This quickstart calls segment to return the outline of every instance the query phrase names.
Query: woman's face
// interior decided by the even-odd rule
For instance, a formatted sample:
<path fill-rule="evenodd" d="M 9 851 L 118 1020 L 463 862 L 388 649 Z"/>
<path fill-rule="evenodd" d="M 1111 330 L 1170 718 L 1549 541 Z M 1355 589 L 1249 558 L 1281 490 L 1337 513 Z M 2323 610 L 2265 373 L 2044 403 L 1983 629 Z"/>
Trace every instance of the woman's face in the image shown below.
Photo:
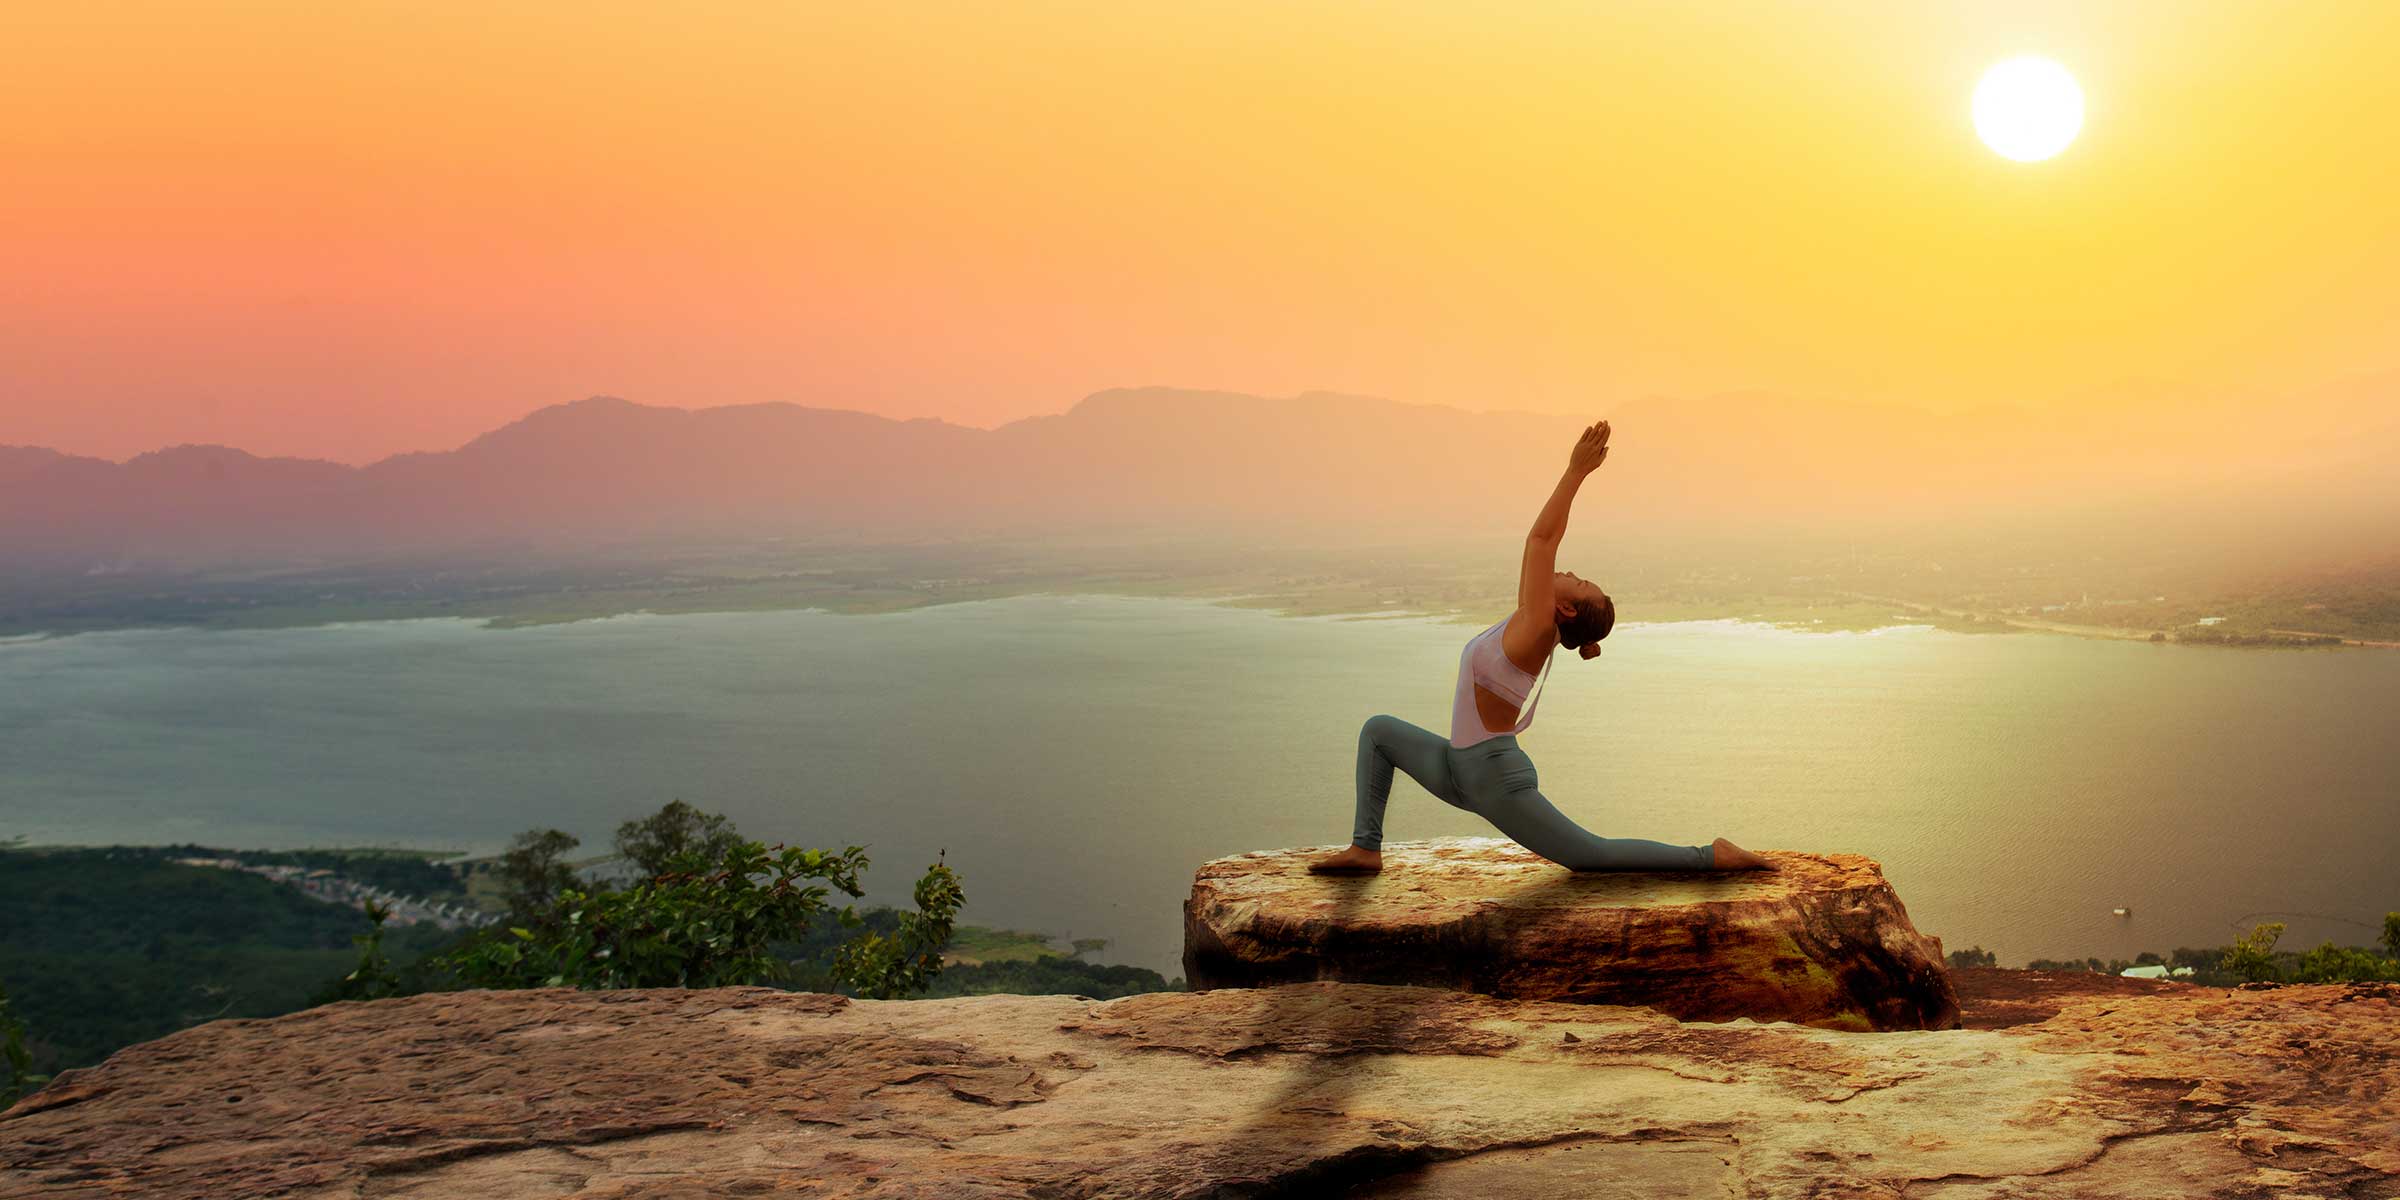
<path fill-rule="evenodd" d="M 1574 603 L 1578 608 L 1599 603 L 1604 594 L 1598 586 L 1570 572 L 1556 572 L 1554 592 L 1557 599 Z"/>

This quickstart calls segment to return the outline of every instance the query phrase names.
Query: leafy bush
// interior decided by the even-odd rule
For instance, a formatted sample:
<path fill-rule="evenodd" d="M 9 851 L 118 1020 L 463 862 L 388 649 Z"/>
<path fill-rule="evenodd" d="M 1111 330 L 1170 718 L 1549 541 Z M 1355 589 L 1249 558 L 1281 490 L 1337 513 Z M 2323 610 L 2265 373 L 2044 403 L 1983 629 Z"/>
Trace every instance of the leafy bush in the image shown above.
<path fill-rule="evenodd" d="M 937 861 L 917 883 L 913 894 L 917 912 L 899 914 L 900 930 L 891 937 L 867 930 L 836 952 L 835 974 L 870 998 L 895 998 L 920 991 L 942 970 L 941 948 L 949 940 L 955 916 L 964 902 L 958 877 L 944 864 Z M 846 924 L 856 925 L 855 913 L 845 910 Z"/>
<path fill-rule="evenodd" d="M 1966 949 L 1950 951 L 1947 955 L 1949 966 L 1954 969 L 1975 968 L 1989 968 L 1998 966 L 1995 953 L 1977 946 Z"/>
<path fill-rule="evenodd" d="M 869 863 L 862 848 L 853 846 L 839 853 L 741 840 L 727 847 L 714 868 L 670 871 L 617 889 L 564 887 L 529 921 L 473 940 L 440 960 L 465 986 L 615 988 L 761 985 L 781 982 L 789 966 L 770 945 L 802 939 L 816 918 L 834 911 L 826 899 L 834 889 L 854 898 L 862 894 L 858 878 Z M 858 939 L 837 958 L 837 970 L 870 995 L 891 995 L 919 988 L 939 969 L 939 950 L 964 899 L 955 874 L 938 862 L 915 887 L 919 912 L 905 915 L 898 934 Z M 845 924 L 857 923 L 855 911 L 844 907 L 836 916 Z"/>
<path fill-rule="evenodd" d="M 390 908 L 370 898 L 363 907 L 370 926 L 368 932 L 354 936 L 353 941 L 359 951 L 358 964 L 352 971 L 310 999 L 312 1005 L 344 1000 L 369 1000 L 401 995 L 405 989 L 383 948 L 384 927 L 391 914 Z"/>
<path fill-rule="evenodd" d="M 30 1053 L 25 1043 L 26 1032 L 24 1026 L 13 1014 L 4 988 L 0 988 L 0 1065 L 6 1066 L 6 1077 L 0 1080 L 0 1109 L 4 1109 L 24 1094 L 37 1089 L 48 1081 L 48 1076 L 33 1073 Z"/>
<path fill-rule="evenodd" d="M 2362 948 L 2337 946 L 2329 941 L 2300 956 L 2292 975 L 2294 981 L 2307 983 L 2388 980 L 2400 979 L 2400 963 Z"/>
<path fill-rule="evenodd" d="M 2275 960 L 2274 946 L 2287 926 L 2281 922 L 2264 922 L 2255 926 L 2234 943 L 2225 948 L 2220 960 L 2222 969 L 2248 982 L 2269 982 L 2281 979 L 2282 974 Z"/>

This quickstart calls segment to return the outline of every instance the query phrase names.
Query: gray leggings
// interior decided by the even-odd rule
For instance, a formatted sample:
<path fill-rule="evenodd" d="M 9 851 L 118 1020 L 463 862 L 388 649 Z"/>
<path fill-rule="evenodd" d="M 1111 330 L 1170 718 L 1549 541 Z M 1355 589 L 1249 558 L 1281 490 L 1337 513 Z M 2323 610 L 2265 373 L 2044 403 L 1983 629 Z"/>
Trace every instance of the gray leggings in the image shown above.
<path fill-rule="evenodd" d="M 1365 849 L 1382 848 L 1382 821 L 1396 766 L 1439 799 L 1483 818 L 1526 849 L 1574 871 L 1711 869 L 1714 855 L 1710 846 L 1683 846 L 1636 838 L 1604 838 L 1588 832 L 1561 813 L 1538 791 L 1535 767 L 1511 734 L 1498 735 L 1463 749 L 1452 748 L 1445 737 L 1385 714 L 1367 719 L 1359 734 L 1353 843 Z"/>

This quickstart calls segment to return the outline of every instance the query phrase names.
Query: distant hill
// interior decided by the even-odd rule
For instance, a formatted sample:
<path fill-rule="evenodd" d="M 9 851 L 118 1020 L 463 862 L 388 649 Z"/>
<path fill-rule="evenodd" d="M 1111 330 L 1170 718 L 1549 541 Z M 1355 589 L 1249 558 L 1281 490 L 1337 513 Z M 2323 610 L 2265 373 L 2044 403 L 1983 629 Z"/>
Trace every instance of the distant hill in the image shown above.
<path fill-rule="evenodd" d="M 1066 412 L 984 429 L 780 403 L 684 410 L 600 397 L 545 408 L 450 452 L 404 454 L 363 467 L 252 455 L 222 446 L 179 446 L 120 463 L 0 446 L 0 556 L 80 560 L 352 555 L 518 541 L 629 541 L 686 536 L 940 537 L 1109 530 L 1251 532 L 1262 538 L 1363 531 L 1477 532 L 1522 526 L 1545 495 L 1583 418 L 1460 409 L 1318 392 L 1284 398 L 1148 387 L 1097 392 Z M 2005 410 L 1961 414 L 1739 394 L 1690 401 L 1642 400 L 1607 406 L 1617 445 L 1597 487 L 1605 520 L 1661 531 L 1864 533 L 1900 525 L 1966 520 L 2266 520 L 2348 524 L 2400 513 L 2400 490 L 2381 456 L 2400 439 L 2397 377 L 2384 375 L 2265 407 L 2130 392 L 2042 422 Z"/>

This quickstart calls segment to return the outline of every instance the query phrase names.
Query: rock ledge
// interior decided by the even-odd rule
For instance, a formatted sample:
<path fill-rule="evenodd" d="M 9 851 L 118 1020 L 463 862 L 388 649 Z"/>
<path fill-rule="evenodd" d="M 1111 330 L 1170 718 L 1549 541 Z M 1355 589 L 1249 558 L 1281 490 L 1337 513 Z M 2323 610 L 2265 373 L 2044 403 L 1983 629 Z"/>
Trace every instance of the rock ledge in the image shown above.
<path fill-rule="evenodd" d="M 1382 875 L 1310 876 L 1305 864 L 1337 847 L 1256 852 L 1214 860 L 1199 868 L 1185 910 L 1185 975 L 1193 990 L 1325 980 L 1437 987 L 1510 998 L 1647 1006 L 1684 1020 L 1723 1021 L 1745 1018 L 1851 1030 L 1948 1029 L 1959 1025 L 1959 1008 L 1938 939 L 1917 932 L 1875 861 L 1860 855 L 1768 851 L 1775 871 L 1577 873 L 1555 866 L 1504 838 L 1463 838 L 1387 843 Z"/>
<path fill-rule="evenodd" d="M 2055 1016 L 2009 1029 L 1855 1035 L 1782 1024 L 1681 1024 L 1651 1011 L 1356 984 L 1316 983 L 1094 1001 L 1061 995 L 883 1002 L 758 990 L 465 992 L 323 1007 L 271 1020 L 222 1020 L 124 1050 L 0 1114 L 0 1198 L 680 1200 L 795 1194 L 838 1200 L 1182 1200 L 1306 1196 L 1461 1200 L 1901 1197 L 1917 1200 L 2081 1200 L 2088 1197 L 2389 1197 L 2400 1193 L 2400 985 L 2306 986 L 2251 993 L 2184 987 L 2152 995 L 2054 996 Z"/>

